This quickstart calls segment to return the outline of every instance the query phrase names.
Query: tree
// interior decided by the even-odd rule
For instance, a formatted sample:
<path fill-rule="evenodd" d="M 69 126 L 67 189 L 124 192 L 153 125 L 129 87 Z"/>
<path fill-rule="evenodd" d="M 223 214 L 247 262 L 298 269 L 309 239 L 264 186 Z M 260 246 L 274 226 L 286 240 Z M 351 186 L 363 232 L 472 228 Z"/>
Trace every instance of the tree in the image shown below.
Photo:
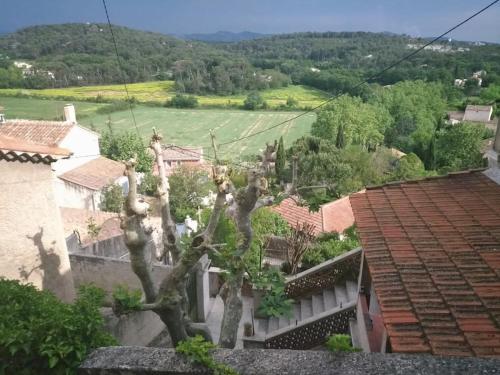
<path fill-rule="evenodd" d="M 344 129 L 344 125 L 342 124 L 340 124 L 338 128 L 338 130 L 336 140 L 336 147 L 340 149 L 344 148 L 345 146 L 345 140 Z"/>
<path fill-rule="evenodd" d="M 101 153 L 108 158 L 118 161 L 124 161 L 137 156 L 137 172 L 150 172 L 152 169 L 153 161 L 153 157 L 150 152 L 146 149 L 142 140 L 137 133 L 129 131 L 121 132 L 117 134 L 114 131 L 111 122 L 108 122 L 109 129 L 102 134 L 99 142 Z"/>
<path fill-rule="evenodd" d="M 176 94 L 173 98 L 168 101 L 167 100 L 166 106 L 168 106 L 178 108 L 194 108 L 198 106 L 198 101 L 196 97 L 192 96 L 184 95 L 180 94 Z"/>
<path fill-rule="evenodd" d="M 485 128 L 481 125 L 466 123 L 462 123 L 440 130 L 437 135 L 436 148 L 436 168 L 448 171 L 455 171 L 481 167 L 483 165 L 481 149 L 485 132 Z"/>
<path fill-rule="evenodd" d="M 101 196 L 100 209 L 104 211 L 119 213 L 121 211 L 124 200 L 123 192 L 122 187 L 116 184 L 110 184 L 104 188 L 101 192 Z"/>
<path fill-rule="evenodd" d="M 420 178 L 425 176 L 426 174 L 425 168 L 423 162 L 413 153 L 404 156 L 398 160 L 394 171 L 392 174 L 392 180 L 408 180 Z"/>
<path fill-rule="evenodd" d="M 285 176 L 285 168 L 286 158 L 283 137 L 281 136 L 278 144 L 278 148 L 276 154 L 275 170 L 278 181 L 283 181 Z"/>
<path fill-rule="evenodd" d="M 169 176 L 170 194 L 170 205 L 172 214 L 177 222 L 183 222 L 187 215 L 194 217 L 201 205 L 202 198 L 208 195 L 211 188 L 213 188 L 213 184 L 210 180 L 207 171 L 197 168 L 182 166 L 175 170 L 173 174 Z"/>
<path fill-rule="evenodd" d="M 262 108 L 266 106 L 266 103 L 261 96 L 259 92 L 255 91 L 247 95 L 246 99 L 244 101 L 244 106 L 243 104 L 244 109 L 250 110 L 254 110 Z"/>
<path fill-rule="evenodd" d="M 318 112 L 317 120 L 312 124 L 311 135 L 335 142 L 339 134 L 339 128 L 342 127 L 341 135 L 344 135 L 344 145 L 356 144 L 366 148 L 374 148 L 378 145 L 383 143 L 385 130 L 391 123 L 391 118 L 388 111 L 382 107 L 362 102 L 360 98 L 343 95 L 333 101 L 327 106 Z"/>
<path fill-rule="evenodd" d="M 169 253 L 174 261 L 171 271 L 161 283 L 159 289 L 155 286 L 150 269 L 145 257 L 146 245 L 150 241 L 152 229 L 146 224 L 147 209 L 137 201 L 136 177 L 135 168 L 137 163 L 133 158 L 126 163 L 126 172 L 130 188 L 124 206 L 121 225 L 124 231 L 126 245 L 128 249 L 133 270 L 141 282 L 145 295 L 146 303 L 140 307 L 144 310 L 151 310 L 157 314 L 167 327 L 174 345 L 192 336 L 200 334 L 207 339 L 211 340 L 210 332 L 205 325 L 191 322 L 187 314 L 187 306 L 189 302 L 186 291 L 186 277 L 201 256 L 209 252 L 218 252 L 212 241 L 220 216 L 224 212 L 234 220 L 239 239 L 231 258 L 228 277 L 220 293 L 225 306 L 222 320 L 219 344 L 224 347 L 233 348 L 236 342 L 238 327 L 242 312 L 241 288 L 245 271 L 243 258 L 250 248 L 252 239 L 251 214 L 259 208 L 268 205 L 272 202 L 272 198 L 263 196 L 267 187 L 267 182 L 263 176 L 263 169 L 249 170 L 246 186 L 234 191 L 228 174 L 228 167 L 215 162 L 213 178 L 217 193 L 215 204 L 207 225 L 204 230 L 196 234 L 189 243 L 184 245 L 182 250 L 171 215 L 170 198 L 170 189 L 162 159 L 161 137 L 154 133 L 150 144 L 155 154 L 159 170 L 160 182 L 158 186 L 163 233 L 163 258 Z M 233 199 L 225 211 L 226 195 L 232 190 Z"/>

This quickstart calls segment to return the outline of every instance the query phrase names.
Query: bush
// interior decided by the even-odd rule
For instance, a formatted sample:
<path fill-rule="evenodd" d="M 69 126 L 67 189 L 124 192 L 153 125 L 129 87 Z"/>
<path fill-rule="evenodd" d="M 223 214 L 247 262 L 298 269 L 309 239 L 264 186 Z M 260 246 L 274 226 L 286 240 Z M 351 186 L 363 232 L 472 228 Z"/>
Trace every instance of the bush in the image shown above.
<path fill-rule="evenodd" d="M 246 98 L 244 101 L 244 106 L 243 104 L 244 109 L 250 110 L 254 110 L 262 108 L 267 108 L 267 103 L 264 101 L 259 92 L 251 92 Z"/>
<path fill-rule="evenodd" d="M 119 185 L 115 184 L 110 184 L 104 188 L 101 192 L 101 198 L 100 209 L 104 211 L 119 213 L 121 209 L 124 202 L 123 190 Z"/>
<path fill-rule="evenodd" d="M 337 232 L 325 233 L 318 237 L 315 243 L 304 255 L 302 259 L 302 266 L 305 268 L 310 268 L 351 250 L 359 246 L 359 241 L 354 226 L 352 226 L 344 231 L 345 239 L 341 240 Z"/>
<path fill-rule="evenodd" d="M 97 114 L 109 114 L 115 112 L 121 111 L 128 110 L 130 106 L 129 102 L 125 101 L 117 101 L 112 103 L 98 108 L 96 111 Z M 132 100 L 131 103 L 133 103 Z"/>
<path fill-rule="evenodd" d="M 73 304 L 63 303 L 48 291 L 39 291 L 32 284 L 24 285 L 14 280 L 0 279 L 0 342 L 0 374 L 75 374 L 80 363 L 91 350 L 98 347 L 116 345 L 117 341 L 103 330 L 103 319 L 98 309 L 104 299 L 104 291 L 92 286 L 86 286 L 79 289 L 78 296 Z"/>
<path fill-rule="evenodd" d="M 118 316 L 134 311 L 140 310 L 142 306 L 141 297 L 142 299 L 142 292 L 139 290 L 130 290 L 127 285 L 118 285 L 113 292 L 113 312 Z"/>
<path fill-rule="evenodd" d="M 150 172 L 146 172 L 144 175 L 142 180 L 138 188 L 139 193 L 142 194 L 150 196 L 155 196 L 157 190 L 157 186 L 159 182 L 159 176 L 155 176 Z"/>
<path fill-rule="evenodd" d="M 192 96 L 177 94 L 169 101 L 167 101 L 166 106 L 177 108 L 194 108 L 198 106 L 198 101 L 196 97 Z"/>
<path fill-rule="evenodd" d="M 326 343 L 328 349 L 333 352 L 358 352 L 362 350 L 352 347 L 351 341 L 351 337 L 349 335 L 341 334 L 337 334 L 329 337 Z"/>

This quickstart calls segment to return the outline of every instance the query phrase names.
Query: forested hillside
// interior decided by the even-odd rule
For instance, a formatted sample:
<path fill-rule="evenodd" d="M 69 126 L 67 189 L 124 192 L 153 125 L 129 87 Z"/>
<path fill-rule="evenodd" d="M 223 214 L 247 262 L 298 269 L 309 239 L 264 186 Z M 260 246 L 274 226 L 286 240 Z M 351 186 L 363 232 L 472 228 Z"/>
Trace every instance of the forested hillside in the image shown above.
<path fill-rule="evenodd" d="M 347 92 L 353 95 L 366 96 L 366 87 L 351 89 L 360 79 L 372 75 L 424 44 L 426 40 L 385 33 L 352 32 L 300 33 L 274 36 L 234 43 L 219 43 L 215 44 L 182 40 L 169 36 L 114 26 L 123 73 L 119 70 L 109 29 L 104 24 L 64 24 L 31 27 L 0 37 L 0 87 L 46 88 L 119 83 L 125 78 L 128 82 L 175 79 L 177 92 L 225 95 L 285 86 L 291 82 L 310 86 L 333 93 Z M 451 86 L 455 78 L 469 78 L 474 71 L 484 70 L 488 73 L 483 78 L 483 87 L 500 82 L 500 45 L 464 42 L 449 42 L 444 40 L 435 44 L 432 50 L 425 50 L 374 80 L 375 83 L 386 85 L 405 80 L 439 81 Z M 34 65 L 28 73 L 14 67 L 13 61 L 22 61 Z"/>

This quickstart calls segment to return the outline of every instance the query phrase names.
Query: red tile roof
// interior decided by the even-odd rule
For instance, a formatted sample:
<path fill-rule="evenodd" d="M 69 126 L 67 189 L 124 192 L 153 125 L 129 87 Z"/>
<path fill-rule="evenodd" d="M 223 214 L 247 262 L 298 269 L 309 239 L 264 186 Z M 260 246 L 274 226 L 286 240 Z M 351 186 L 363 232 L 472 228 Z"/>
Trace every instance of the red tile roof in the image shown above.
<path fill-rule="evenodd" d="M 300 206 L 295 198 L 288 198 L 283 201 L 277 206 L 271 209 L 278 213 L 292 226 L 306 222 L 314 226 L 314 233 L 317 235 L 323 232 L 329 232 L 333 231 L 342 232 L 349 227 L 354 224 L 354 218 L 348 196 L 335 201 L 322 205 L 318 212 L 310 212 L 308 206 Z"/>
<path fill-rule="evenodd" d="M 93 190 L 100 190 L 111 183 L 115 182 L 119 177 L 123 176 L 125 168 L 122 163 L 109 159 L 101 156 L 63 174 L 58 177 L 64 180 L 89 188 Z"/>
<path fill-rule="evenodd" d="M 181 147 L 172 145 L 167 147 L 163 152 L 163 161 L 199 161 L 203 159 L 203 148 L 201 147 L 185 146 Z"/>
<path fill-rule="evenodd" d="M 50 164 L 50 163 L 62 158 L 66 158 L 72 154 L 69 150 L 57 147 L 28 142 L 24 140 L 6 136 L 0 134 L 0 160 L 14 161 L 38 163 Z"/>
<path fill-rule="evenodd" d="M 101 227 L 96 240 L 100 241 L 117 236 L 122 235 L 123 231 L 120 227 L 120 220 L 117 213 L 98 211 L 93 211 L 81 209 L 61 207 L 60 210 L 64 229 L 64 233 L 66 237 L 72 234 L 74 230 L 77 230 L 80 236 L 81 243 L 85 245 L 95 241 L 88 235 L 88 229 L 89 219 L 93 218 L 96 225 Z"/>
<path fill-rule="evenodd" d="M 384 323 L 394 352 L 429 352 L 437 355 L 484 356 L 500 356 L 500 186 L 478 171 L 413 182 L 398 183 L 370 189 L 363 193 L 351 195 L 351 201 L 366 260 L 380 305 Z"/>
<path fill-rule="evenodd" d="M 23 120 L 8 120 L 4 123 L 0 124 L 0 134 L 11 137 L 22 139 L 26 141 L 52 146 L 59 145 L 69 132 L 75 125 L 70 123 L 57 121 L 45 121 Z"/>

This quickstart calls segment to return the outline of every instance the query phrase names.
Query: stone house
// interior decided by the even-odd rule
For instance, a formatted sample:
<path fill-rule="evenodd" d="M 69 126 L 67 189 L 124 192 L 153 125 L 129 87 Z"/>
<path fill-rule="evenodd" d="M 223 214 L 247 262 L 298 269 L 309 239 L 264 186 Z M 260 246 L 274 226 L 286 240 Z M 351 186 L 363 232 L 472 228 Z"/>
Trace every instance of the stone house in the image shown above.
<path fill-rule="evenodd" d="M 177 168 L 181 166 L 196 167 L 202 167 L 204 164 L 203 151 L 203 147 L 195 147 L 189 146 L 183 147 L 177 146 L 171 145 L 173 146 L 167 146 L 163 152 L 163 159 L 167 175 L 172 174 L 175 170 Z"/>
<path fill-rule="evenodd" d="M 53 182 L 54 177 L 51 164 L 70 156 L 70 151 L 59 147 L 33 143 L 0 134 L 0 174 L 2 178 L 0 183 L 2 192 L 0 196 L 0 276 L 32 283 L 38 288 L 50 290 L 61 299 L 69 301 L 74 298 L 73 280 L 59 210 L 57 205 Z"/>

